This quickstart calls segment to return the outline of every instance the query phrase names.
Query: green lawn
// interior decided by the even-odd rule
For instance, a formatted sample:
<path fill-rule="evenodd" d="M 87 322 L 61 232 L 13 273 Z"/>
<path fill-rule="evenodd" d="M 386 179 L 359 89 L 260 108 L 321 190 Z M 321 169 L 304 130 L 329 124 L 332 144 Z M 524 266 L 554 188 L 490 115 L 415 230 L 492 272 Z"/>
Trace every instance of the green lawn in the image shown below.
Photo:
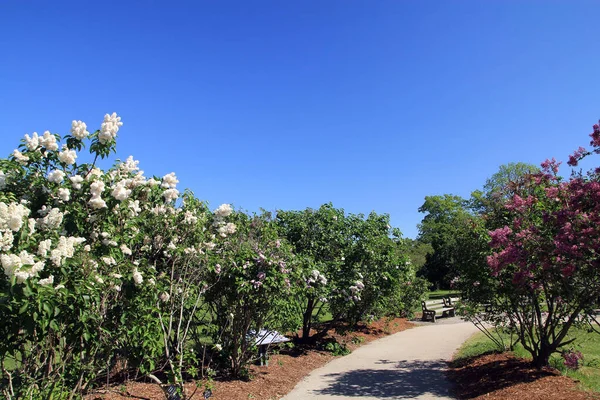
<path fill-rule="evenodd" d="M 573 328 L 568 336 L 578 338 L 575 342 L 571 343 L 568 347 L 581 352 L 584 356 L 583 366 L 576 370 L 567 369 L 564 365 L 563 360 L 560 354 L 554 354 L 550 361 L 551 365 L 559 370 L 565 375 L 579 381 L 581 386 L 585 389 L 597 392 L 600 392 L 600 336 L 596 333 L 580 329 Z M 458 351 L 455 356 L 455 361 L 466 358 L 498 350 L 494 343 L 482 333 L 477 333 L 465 342 Z M 520 344 L 515 347 L 514 355 L 521 358 L 530 359 L 530 355 Z"/>
<path fill-rule="evenodd" d="M 451 290 L 437 290 L 428 293 L 428 299 L 431 300 L 441 299 L 444 297 L 460 297 L 460 293 L 459 291 Z"/>

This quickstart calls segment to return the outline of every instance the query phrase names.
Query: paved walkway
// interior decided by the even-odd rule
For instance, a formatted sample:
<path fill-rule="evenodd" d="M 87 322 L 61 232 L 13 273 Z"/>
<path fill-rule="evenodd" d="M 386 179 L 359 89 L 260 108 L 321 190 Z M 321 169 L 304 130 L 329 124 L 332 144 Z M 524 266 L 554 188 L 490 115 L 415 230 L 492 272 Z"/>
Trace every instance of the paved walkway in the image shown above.
<path fill-rule="evenodd" d="M 478 330 L 472 324 L 460 321 L 458 317 L 441 319 L 435 324 L 429 322 L 370 343 L 356 350 L 348 356 L 338 358 L 311 373 L 292 390 L 283 400 L 330 399 L 374 400 L 372 399 L 451 399 L 449 392 L 450 386 L 445 377 L 446 360 L 450 359 L 455 350 L 470 336 Z"/>

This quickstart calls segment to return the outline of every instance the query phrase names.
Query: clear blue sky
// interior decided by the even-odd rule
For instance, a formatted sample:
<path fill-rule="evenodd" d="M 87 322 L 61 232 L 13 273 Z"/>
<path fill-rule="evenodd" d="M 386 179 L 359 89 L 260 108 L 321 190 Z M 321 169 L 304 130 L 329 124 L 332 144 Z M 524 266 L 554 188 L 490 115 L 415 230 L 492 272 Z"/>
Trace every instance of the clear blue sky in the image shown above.
<path fill-rule="evenodd" d="M 249 210 L 302 209 L 330 202 L 353 213 L 390 213 L 393 224 L 412 238 L 422 217 L 417 210 L 426 195 L 449 193 L 468 196 L 504 163 L 520 161 L 538 164 L 549 156 L 565 160 L 572 150 L 587 143 L 592 124 L 600 119 L 600 1 L 491 1 L 316 0 L 294 1 L 26 1 L 6 0 L 0 3 L 0 155 L 8 155 L 25 133 L 49 131 L 67 134 L 72 119 L 81 119 L 95 130 L 106 113 L 116 111 L 124 120 L 118 143 L 118 155 L 123 159 L 133 154 L 148 176 L 177 172 L 181 188 L 189 188 L 214 208 L 225 202 Z"/>

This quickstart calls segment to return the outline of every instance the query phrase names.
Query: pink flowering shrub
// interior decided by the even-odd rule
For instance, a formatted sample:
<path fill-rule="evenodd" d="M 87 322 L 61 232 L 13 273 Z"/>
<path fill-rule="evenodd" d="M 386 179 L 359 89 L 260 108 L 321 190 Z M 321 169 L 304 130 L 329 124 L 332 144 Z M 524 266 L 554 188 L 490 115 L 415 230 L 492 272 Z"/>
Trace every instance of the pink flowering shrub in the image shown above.
<path fill-rule="evenodd" d="M 553 159 L 542 162 L 542 172 L 529 176 L 521 191 L 505 203 L 504 209 L 510 223 L 489 233 L 493 253 L 486 258 L 491 274 L 496 281 L 496 313 L 506 315 L 518 329 L 522 344 L 532 355 L 536 366 L 547 366 L 550 355 L 569 342 L 565 337 L 570 327 L 577 323 L 582 315 L 590 322 L 594 318 L 591 311 L 600 296 L 600 218 L 600 176 L 597 168 L 585 174 L 575 172 L 569 179 L 563 180 L 558 174 L 560 163 Z M 591 143 L 593 150 L 578 149 L 570 158 L 569 165 L 575 165 L 584 157 L 600 152 L 600 126 L 594 125 Z"/>
<path fill-rule="evenodd" d="M 561 353 L 564 363 L 566 367 L 573 370 L 577 370 L 583 363 L 583 358 L 584 360 L 583 354 L 579 351 L 574 350 L 566 350 Z"/>

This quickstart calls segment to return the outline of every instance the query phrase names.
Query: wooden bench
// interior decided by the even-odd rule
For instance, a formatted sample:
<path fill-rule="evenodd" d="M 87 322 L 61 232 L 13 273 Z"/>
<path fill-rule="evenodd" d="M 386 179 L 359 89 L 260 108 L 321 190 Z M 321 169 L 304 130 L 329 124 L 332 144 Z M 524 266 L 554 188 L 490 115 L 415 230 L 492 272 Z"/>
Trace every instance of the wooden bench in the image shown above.
<path fill-rule="evenodd" d="M 438 316 L 446 316 L 455 317 L 455 311 L 454 307 L 447 307 L 445 303 L 445 299 L 439 299 L 441 300 L 422 301 L 422 320 L 425 321 L 431 319 L 435 323 Z"/>
<path fill-rule="evenodd" d="M 443 300 L 444 307 L 451 308 L 449 307 L 454 307 L 455 305 L 460 299 L 459 297 L 445 297 L 441 300 Z"/>

